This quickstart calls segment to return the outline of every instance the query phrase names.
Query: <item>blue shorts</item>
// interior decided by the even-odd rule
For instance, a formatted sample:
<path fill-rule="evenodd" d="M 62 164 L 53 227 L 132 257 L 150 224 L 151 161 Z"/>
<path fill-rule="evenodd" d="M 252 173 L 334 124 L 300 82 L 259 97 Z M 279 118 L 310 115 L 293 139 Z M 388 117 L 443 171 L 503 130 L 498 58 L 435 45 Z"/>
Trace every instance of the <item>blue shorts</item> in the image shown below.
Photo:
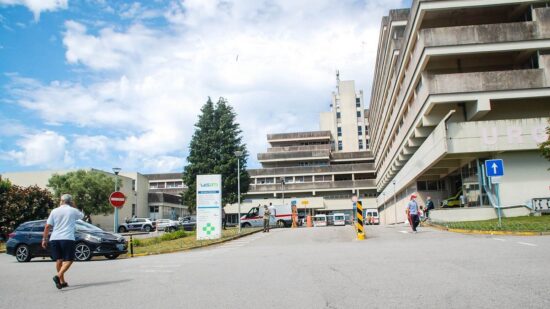
<path fill-rule="evenodd" d="M 71 240 L 51 240 L 49 243 L 51 251 L 51 256 L 53 260 L 74 261 L 75 251 L 75 241 Z"/>

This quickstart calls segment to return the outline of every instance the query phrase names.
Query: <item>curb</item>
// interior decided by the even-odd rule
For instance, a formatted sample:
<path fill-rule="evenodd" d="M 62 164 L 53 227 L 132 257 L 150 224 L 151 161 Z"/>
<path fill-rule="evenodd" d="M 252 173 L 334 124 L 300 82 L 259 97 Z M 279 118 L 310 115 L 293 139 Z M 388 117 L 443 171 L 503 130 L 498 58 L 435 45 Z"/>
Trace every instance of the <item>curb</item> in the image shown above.
<path fill-rule="evenodd" d="M 497 231 L 475 230 L 448 228 L 436 224 L 430 223 L 424 223 L 425 225 L 431 227 L 435 228 L 439 230 L 463 234 L 486 235 L 497 235 L 520 236 L 541 236 L 550 235 L 550 232 L 525 232 L 503 231 Z"/>
<path fill-rule="evenodd" d="M 127 254 L 126 258 L 130 259 L 132 258 L 145 256 L 156 255 L 173 253 L 178 252 L 187 251 L 196 249 L 203 248 L 223 243 L 244 237 L 257 233 L 261 231 L 261 229 L 257 231 L 242 235 L 238 235 L 222 240 L 214 242 L 204 245 L 195 247 L 187 248 L 176 249 L 163 252 L 142 253 L 136 254 L 132 257 L 128 254 Z"/>

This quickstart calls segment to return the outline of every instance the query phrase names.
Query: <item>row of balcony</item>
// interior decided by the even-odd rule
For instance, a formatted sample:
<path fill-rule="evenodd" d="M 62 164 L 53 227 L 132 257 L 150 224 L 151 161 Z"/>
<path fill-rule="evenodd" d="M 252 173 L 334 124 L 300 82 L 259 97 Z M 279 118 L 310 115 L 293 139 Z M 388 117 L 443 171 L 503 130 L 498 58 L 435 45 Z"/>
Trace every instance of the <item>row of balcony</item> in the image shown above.
<path fill-rule="evenodd" d="M 267 149 L 268 153 L 278 153 L 285 152 L 306 151 L 330 151 L 333 147 L 329 144 L 322 144 L 320 145 L 306 145 L 294 146 L 276 147 L 272 147 Z"/>
<path fill-rule="evenodd" d="M 375 169 L 374 164 L 368 163 L 361 163 L 357 164 L 344 164 L 340 165 L 318 166 L 290 167 L 286 167 L 262 169 L 251 169 L 247 171 L 251 177 L 279 176 L 300 175 L 323 174 L 359 173 L 374 173 Z"/>
<path fill-rule="evenodd" d="M 365 180 L 348 180 L 329 182 L 316 182 L 302 183 L 286 184 L 284 187 L 284 192 L 303 191 L 316 191 L 336 189 L 375 189 L 376 187 L 374 179 L 369 179 Z M 249 188 L 248 194 L 275 192 L 283 192 L 283 187 L 281 184 L 264 184 L 260 185 L 250 185 Z"/>
<path fill-rule="evenodd" d="M 330 140 L 331 136 L 331 131 L 311 131 L 309 132 L 304 132 L 282 133 L 268 134 L 267 137 L 268 142 L 279 142 L 299 140 Z"/>

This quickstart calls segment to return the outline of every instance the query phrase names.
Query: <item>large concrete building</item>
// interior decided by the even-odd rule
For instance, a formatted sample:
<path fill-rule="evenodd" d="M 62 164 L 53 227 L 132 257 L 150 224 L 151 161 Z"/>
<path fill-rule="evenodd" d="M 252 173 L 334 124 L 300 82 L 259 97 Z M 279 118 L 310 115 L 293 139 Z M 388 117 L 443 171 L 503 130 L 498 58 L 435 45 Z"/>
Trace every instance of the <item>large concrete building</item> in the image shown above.
<path fill-rule="evenodd" d="M 306 211 L 312 214 L 316 213 L 351 212 L 353 208 L 351 197 L 355 193 L 365 202 L 374 205 L 376 194 L 374 160 L 368 148 L 369 143 L 368 112 L 365 108 L 362 92 L 356 93 L 354 81 L 341 81 L 337 73 L 337 83 L 336 90 L 332 95 L 331 111 L 320 114 L 320 131 L 267 134 L 267 140 L 270 146 L 266 152 L 257 154 L 258 161 L 262 164 L 262 169 L 248 169 L 251 180 L 247 198 L 242 205 L 241 212 L 247 212 L 251 207 L 268 203 L 281 204 L 291 204 L 294 200 L 301 214 Z M 225 209 L 228 214 L 237 213 L 237 205 L 231 205 Z"/>
<path fill-rule="evenodd" d="M 462 195 L 465 208 L 434 211 L 433 219 L 447 221 L 494 218 L 497 214 L 494 208 L 498 203 L 503 207 L 505 215 L 529 214 L 530 200 L 550 196 L 550 175 L 547 169 L 550 165 L 537 150 L 538 144 L 547 139 L 545 132 L 550 113 L 550 1 L 502 0 L 472 0 L 468 1 L 414 0 L 411 9 L 392 10 L 382 21 L 369 113 L 371 142 L 370 148 L 375 160 L 377 200 L 383 222 L 392 223 L 405 221 L 404 208 L 411 193 L 418 193 L 422 205 L 430 194 L 437 204 L 456 194 Z M 483 173 L 483 161 L 494 158 L 504 159 L 505 173 L 500 182 L 500 204 L 494 187 Z"/>

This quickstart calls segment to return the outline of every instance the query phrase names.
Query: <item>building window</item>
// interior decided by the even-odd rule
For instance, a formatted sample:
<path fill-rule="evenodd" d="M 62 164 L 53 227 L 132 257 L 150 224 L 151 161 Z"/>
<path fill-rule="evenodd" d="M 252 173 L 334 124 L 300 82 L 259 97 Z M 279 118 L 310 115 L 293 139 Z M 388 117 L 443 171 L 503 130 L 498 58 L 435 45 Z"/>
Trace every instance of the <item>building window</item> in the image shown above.
<path fill-rule="evenodd" d="M 136 212 L 136 204 L 132 204 L 132 217 L 137 215 Z"/>
<path fill-rule="evenodd" d="M 150 213 L 158 213 L 159 211 L 159 206 L 150 206 L 149 209 Z"/>
<path fill-rule="evenodd" d="M 362 135 L 362 126 L 358 126 L 358 135 Z"/>
<path fill-rule="evenodd" d="M 361 106 L 360 99 L 361 98 L 356 98 L 356 107 L 360 107 Z"/>
<path fill-rule="evenodd" d="M 358 140 L 359 144 L 359 149 L 362 150 L 363 148 L 363 140 L 361 139 Z"/>
<path fill-rule="evenodd" d="M 342 141 L 338 141 L 338 150 L 342 150 L 343 148 Z"/>
<path fill-rule="evenodd" d="M 337 119 L 340 119 L 341 118 L 341 114 L 342 113 L 338 112 L 336 114 Z"/>
<path fill-rule="evenodd" d="M 339 127 L 337 129 L 337 134 L 338 136 L 342 136 L 342 129 L 343 128 Z"/>
<path fill-rule="evenodd" d="M 136 189 L 136 180 L 132 180 L 132 191 L 135 191 Z"/>
<path fill-rule="evenodd" d="M 357 111 L 357 118 L 361 118 L 361 111 Z"/>

